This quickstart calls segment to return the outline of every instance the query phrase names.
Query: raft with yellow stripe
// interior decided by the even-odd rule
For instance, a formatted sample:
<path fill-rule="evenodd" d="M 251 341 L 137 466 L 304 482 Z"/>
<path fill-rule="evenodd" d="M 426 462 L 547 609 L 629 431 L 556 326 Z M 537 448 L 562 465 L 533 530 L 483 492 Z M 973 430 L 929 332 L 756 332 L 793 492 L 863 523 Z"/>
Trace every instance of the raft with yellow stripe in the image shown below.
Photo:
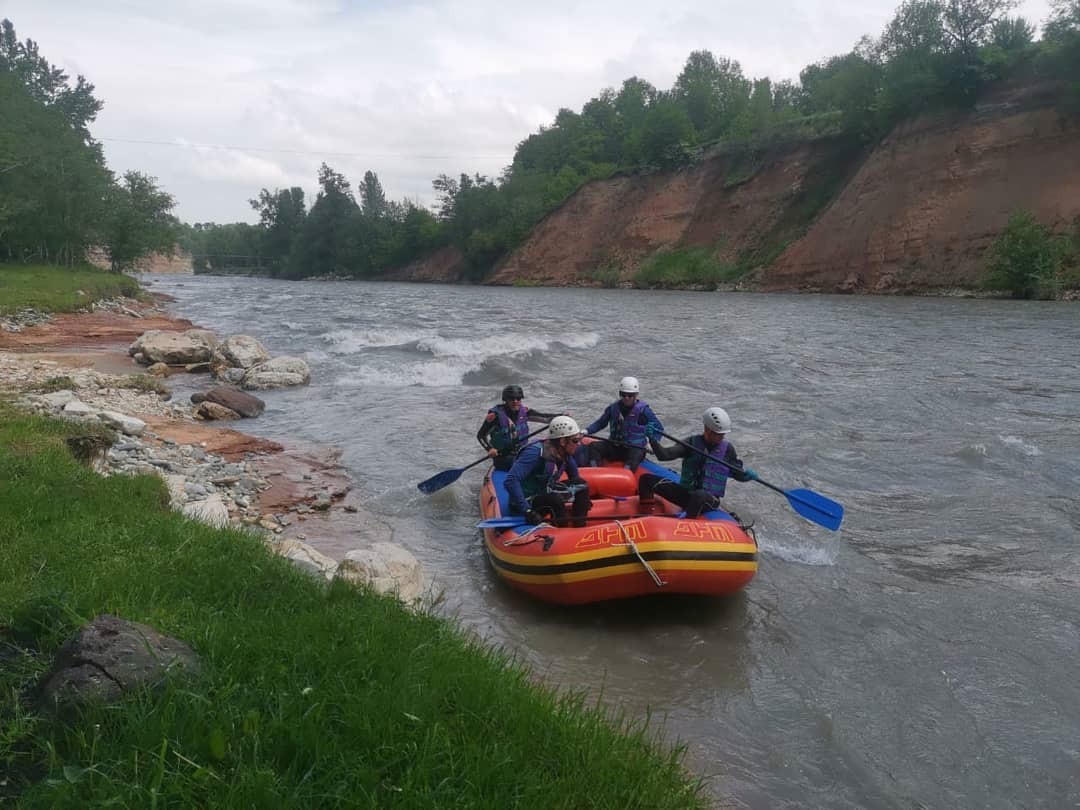
<path fill-rule="evenodd" d="M 730 594 L 744 588 L 756 574 L 758 549 L 755 538 L 731 514 L 718 510 L 703 513 L 698 519 L 686 518 L 680 507 L 657 496 L 652 514 L 642 515 L 637 496 L 637 477 L 648 472 L 677 480 L 673 472 L 646 459 L 635 473 L 618 464 L 579 470 L 588 485 L 592 506 L 584 528 L 533 526 L 522 522 L 512 526 L 484 529 L 485 547 L 494 570 L 511 586 L 545 601 L 562 604 L 579 604 L 655 594 L 690 594 L 714 596 Z M 479 498 L 483 518 L 510 518 L 508 494 L 504 486 L 506 472 L 491 470 L 485 477 Z"/>

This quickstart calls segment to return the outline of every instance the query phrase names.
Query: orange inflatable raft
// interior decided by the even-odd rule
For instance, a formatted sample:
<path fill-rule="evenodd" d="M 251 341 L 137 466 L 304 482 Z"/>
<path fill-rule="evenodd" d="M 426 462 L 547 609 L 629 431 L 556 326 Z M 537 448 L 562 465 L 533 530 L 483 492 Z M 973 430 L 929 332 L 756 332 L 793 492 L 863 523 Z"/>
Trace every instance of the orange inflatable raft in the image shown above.
<path fill-rule="evenodd" d="M 533 526 L 509 512 L 509 497 L 504 485 L 506 472 L 491 470 L 484 479 L 480 501 L 486 550 L 496 572 L 512 586 L 542 600 L 563 604 L 578 604 L 653 594 L 727 595 L 742 589 L 757 573 L 757 546 L 755 538 L 732 515 L 720 510 L 703 513 L 698 519 L 687 519 L 678 506 L 657 496 L 651 514 L 642 514 L 638 503 L 637 480 L 640 474 L 654 473 L 677 481 L 677 474 L 646 459 L 634 473 L 620 464 L 579 470 L 588 485 L 592 504 L 585 528 Z"/>

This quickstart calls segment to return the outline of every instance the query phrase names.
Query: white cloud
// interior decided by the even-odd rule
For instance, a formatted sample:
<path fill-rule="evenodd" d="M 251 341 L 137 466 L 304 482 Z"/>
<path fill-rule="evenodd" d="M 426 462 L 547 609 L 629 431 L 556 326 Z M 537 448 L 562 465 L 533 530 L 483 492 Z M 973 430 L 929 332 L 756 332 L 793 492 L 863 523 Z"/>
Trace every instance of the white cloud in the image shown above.
<path fill-rule="evenodd" d="M 576 109 L 602 89 L 635 74 L 662 88 L 670 86 L 690 51 L 703 48 L 739 60 L 749 75 L 794 78 L 805 64 L 848 50 L 863 34 L 878 34 L 900 0 L 761 0 L 755 4 L 721 0 L 538 2 L 475 0 L 413 2 L 320 0 L 191 0 L 166 4 L 120 0 L 88 4 L 65 0 L 6 0 L 2 14 L 11 18 L 20 37 L 37 39 L 46 58 L 72 72 L 85 74 L 106 104 L 94 127 L 114 171 L 137 169 L 153 175 L 179 200 L 178 215 L 189 221 L 255 220 L 247 201 L 262 187 L 301 185 L 312 194 L 317 166 L 325 161 L 356 183 L 367 168 L 377 172 L 389 196 L 432 201 L 430 180 L 440 173 L 478 172 L 496 176 L 512 157 L 515 146 L 563 107 Z M 1018 11 L 1036 21 L 1046 17 L 1048 0 L 1026 0 Z M 249 147 L 226 151 L 195 144 Z"/>

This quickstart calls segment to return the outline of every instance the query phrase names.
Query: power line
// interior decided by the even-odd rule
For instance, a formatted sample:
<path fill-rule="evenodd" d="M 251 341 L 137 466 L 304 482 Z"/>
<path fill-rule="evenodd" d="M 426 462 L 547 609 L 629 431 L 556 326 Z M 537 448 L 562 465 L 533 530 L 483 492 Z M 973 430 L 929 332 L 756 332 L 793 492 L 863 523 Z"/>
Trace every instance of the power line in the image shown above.
<path fill-rule="evenodd" d="M 244 146 L 216 144 L 150 140 L 105 136 L 95 138 L 100 141 L 123 143 L 167 146 L 185 148 L 201 148 L 248 152 L 295 154 L 314 156 L 375 158 L 392 158 L 396 157 L 429 160 L 478 159 L 507 160 L 508 155 L 480 154 L 437 155 L 427 154 L 359 152 L 338 152 Z"/>

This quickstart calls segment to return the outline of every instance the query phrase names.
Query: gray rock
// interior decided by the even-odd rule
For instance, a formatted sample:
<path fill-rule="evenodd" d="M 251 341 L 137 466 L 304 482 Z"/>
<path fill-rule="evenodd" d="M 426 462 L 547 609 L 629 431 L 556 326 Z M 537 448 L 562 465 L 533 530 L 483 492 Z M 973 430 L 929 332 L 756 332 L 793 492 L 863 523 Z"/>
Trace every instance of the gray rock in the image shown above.
<path fill-rule="evenodd" d="M 203 401 L 217 404 L 234 411 L 244 417 L 253 418 L 262 414 L 265 408 L 265 404 L 261 399 L 245 392 L 225 387 L 215 387 L 203 393 L 192 395 L 192 402 Z M 200 399 L 196 400 L 197 395 Z"/>
<path fill-rule="evenodd" d="M 230 420 L 240 418 L 240 414 L 231 409 L 216 403 L 208 401 L 204 401 L 196 405 L 192 415 L 197 419 L 212 421 L 215 420 Z"/>
<path fill-rule="evenodd" d="M 261 390 L 302 385 L 310 383 L 310 368 L 304 360 L 295 357 L 281 356 L 251 367 L 243 376 L 242 387 L 248 390 Z"/>
<path fill-rule="evenodd" d="M 42 693 L 48 704 L 70 704 L 90 702 L 111 702 L 132 689 L 161 687 L 167 677 L 177 675 L 194 676 L 201 668 L 199 658 L 189 646 L 181 641 L 164 635 L 148 625 L 132 622 L 104 613 L 91 621 L 60 649 L 51 669 L 43 679 Z"/>
<path fill-rule="evenodd" d="M 246 369 L 268 360 L 270 356 L 265 347 L 255 338 L 244 335 L 237 335 L 229 337 L 215 348 L 211 360 L 211 367 L 214 374 L 219 376 L 228 369 L 233 368 Z"/>
<path fill-rule="evenodd" d="M 202 330 L 189 330 L 183 333 L 160 330 L 151 330 L 142 334 L 129 348 L 129 354 L 135 357 L 142 355 L 142 361 L 149 363 L 164 363 L 170 365 L 186 365 L 191 363 L 208 362 L 216 339 L 213 334 Z"/>
<path fill-rule="evenodd" d="M 126 435 L 135 436 L 141 435 L 146 430 L 146 423 L 135 417 L 112 411 L 103 411 L 98 414 L 100 420 L 105 423 L 117 428 Z"/>

